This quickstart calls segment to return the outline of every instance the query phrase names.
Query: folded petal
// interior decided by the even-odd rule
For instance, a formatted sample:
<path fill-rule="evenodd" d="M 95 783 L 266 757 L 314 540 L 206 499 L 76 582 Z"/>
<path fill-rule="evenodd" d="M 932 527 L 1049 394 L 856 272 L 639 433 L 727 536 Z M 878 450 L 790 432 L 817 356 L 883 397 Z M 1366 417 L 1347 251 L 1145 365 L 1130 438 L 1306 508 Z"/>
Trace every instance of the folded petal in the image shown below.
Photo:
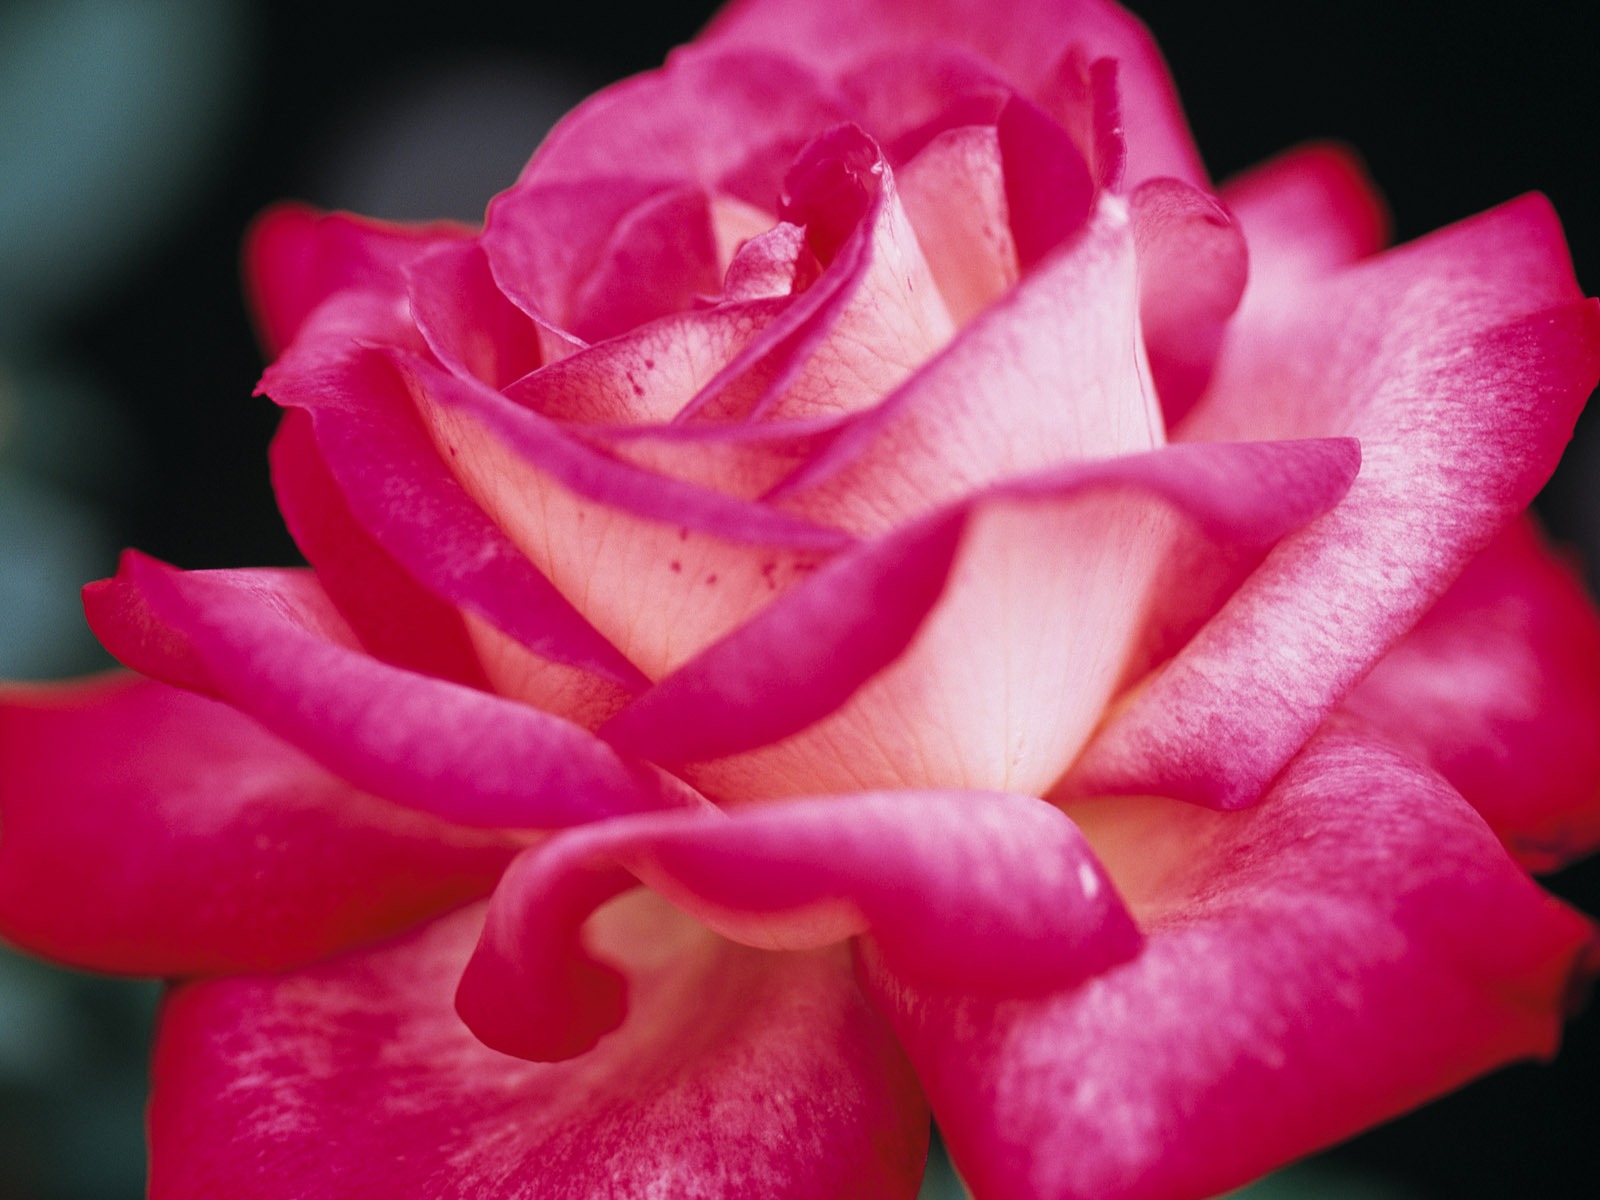
<path fill-rule="evenodd" d="M 1459 580 L 1347 699 L 1346 705 L 1438 771 L 1481 813 L 1516 857 L 1532 869 L 1550 871 L 1600 845 L 1600 743 L 1592 733 L 1600 724 L 1600 619 L 1577 572 L 1547 549 L 1537 528 L 1526 518 L 1513 524 L 1470 564 Z"/>
<path fill-rule="evenodd" d="M 117 674 L 72 684 L 5 687 L 0 697 L 0 935 L 26 949 L 88 969 L 130 974 L 168 976 L 280 969 L 380 938 L 488 892 L 518 844 L 502 835 L 462 829 L 362 794 L 225 705 L 147 680 Z"/>
<path fill-rule="evenodd" d="M 1158 602 L 1149 589 L 1172 554 L 1191 544 L 1264 547 L 1327 509 L 1347 488 L 1359 462 L 1353 442 L 1194 445 L 1073 466 L 1003 484 L 836 558 L 619 712 L 599 732 L 621 748 L 662 763 L 697 763 L 686 775 L 707 794 L 729 799 L 881 787 L 960 787 L 1043 793 L 1070 763 L 1120 681 Z"/>
<path fill-rule="evenodd" d="M 624 761 L 577 725 L 510 700 L 389 666 L 368 655 L 310 574 L 280 570 L 183 572 L 131 552 L 124 556 L 117 578 L 88 586 L 84 599 L 92 627 L 110 651 L 135 669 L 178 686 L 227 701 L 355 786 L 445 820 L 472 826 L 546 828 L 664 804 L 659 787 L 646 771 Z"/>
<path fill-rule="evenodd" d="M 482 918 L 476 907 L 443 919 L 395 942 L 289 975 L 196 983 L 175 990 L 162 1012 L 153 1070 L 150 1195 L 155 1200 L 191 1200 L 220 1195 L 247 1200 L 330 1194 L 360 1200 L 461 1195 L 586 1200 L 600 1195 L 641 1200 L 664 1193 L 810 1200 L 908 1200 L 915 1195 L 928 1140 L 925 1105 L 883 1021 L 861 997 L 842 953 L 770 954 L 730 945 L 669 912 L 636 905 L 612 909 L 602 920 L 608 952 L 626 965 L 635 1006 L 628 1022 L 589 1054 L 566 1063 L 535 1064 L 497 1054 L 475 1040 L 451 1009 L 451 993 Z"/>
<path fill-rule="evenodd" d="M 701 40 L 715 46 L 786 50 L 804 46 L 807 60 L 842 76 L 853 65 L 891 51 L 950 43 L 971 48 L 993 63 L 1019 88 L 1045 95 L 1053 88 L 1059 61 L 1072 50 L 1084 61 L 1116 60 L 1128 157 L 1126 176 L 1129 187 L 1153 176 L 1172 176 L 1203 187 L 1206 178 L 1163 61 L 1144 27 L 1120 6 L 1101 0 L 1060 0 L 1027 6 L 1001 20 L 979 0 L 873 0 L 843 7 L 814 0 L 747 0 L 724 7 Z"/>
<path fill-rule="evenodd" d="M 1294 302 L 1266 311 L 1247 303 L 1230 330 L 1212 386 L 1175 436 L 1185 439 L 1355 436 L 1362 442 L 1363 471 L 1338 509 L 1277 549 L 1260 570 L 1098 737 L 1074 772 L 1081 794 L 1156 793 L 1224 806 L 1251 803 L 1344 695 L 1432 604 L 1476 552 L 1528 503 L 1550 473 L 1600 372 L 1600 303 L 1580 300 L 1559 229 L 1544 201 L 1522 200 L 1302 287 Z"/>
<path fill-rule="evenodd" d="M 709 809 L 599 823 L 522 854 L 494 893 L 477 950 L 462 979 L 457 1010 L 486 1045 L 541 1062 L 582 1053 L 624 1018 L 623 975 L 583 949 L 578 934 L 591 913 L 612 896 L 641 880 L 721 935 L 753 947 L 789 951 L 818 949 L 864 933 L 902 975 L 936 987 L 964 986 L 1005 995 L 1031 994 L 1073 984 L 1135 954 L 1139 936 L 1079 833 L 1057 809 L 1034 797 L 986 793 L 927 793 L 907 791 L 806 799 L 743 809 L 733 816 Z"/>
<path fill-rule="evenodd" d="M 918 987 L 882 963 L 867 963 L 868 990 L 884 1005 L 921 1077 L 955 1163 L 976 1196 L 1042 1200 L 1207 1197 L 1406 1110 L 1513 1058 L 1551 1055 L 1573 986 L 1600 967 L 1600 943 L 1591 924 L 1541 892 L 1510 860 L 1475 813 L 1437 775 L 1346 729 L 1323 734 L 1292 766 L 1259 807 L 1222 814 L 1165 799 L 1107 798 L 1070 807 L 1138 918 L 1148 941 L 1135 959 L 1047 998 L 1004 1001 Z"/>

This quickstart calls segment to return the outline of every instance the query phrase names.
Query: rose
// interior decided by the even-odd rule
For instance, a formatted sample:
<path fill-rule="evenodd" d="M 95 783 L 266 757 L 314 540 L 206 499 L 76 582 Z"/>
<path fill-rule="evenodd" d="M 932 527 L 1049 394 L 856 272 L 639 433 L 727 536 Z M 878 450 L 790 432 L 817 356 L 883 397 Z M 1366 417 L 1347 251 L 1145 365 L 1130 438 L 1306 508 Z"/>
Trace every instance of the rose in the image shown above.
<path fill-rule="evenodd" d="M 929 1101 L 977 1195 L 1199 1195 L 1235 1183 L 1519 1055 L 1548 1052 L 1568 981 L 1588 970 L 1592 929 L 1541 895 L 1505 853 L 1544 867 L 1593 845 L 1596 622 L 1520 517 L 1594 381 L 1598 334 L 1546 209 L 1526 200 L 1383 256 L 1377 205 L 1348 158 L 1327 149 L 1286 157 L 1211 198 L 1152 49 L 1120 13 L 1081 4 L 1000 28 L 961 12 L 861 16 L 756 5 L 737 9 L 664 72 L 620 86 L 570 117 L 476 231 L 398 228 L 283 209 L 259 226 L 250 249 L 258 312 L 278 359 L 263 388 L 290 411 L 273 453 L 280 504 L 316 572 L 181 573 L 137 556 L 88 599 L 98 633 L 147 676 L 11 693 L 1 729 L 0 926 L 23 945 L 104 970 L 219 978 L 178 987 L 162 1019 L 152 1117 L 154 1194 L 640 1194 L 665 1179 L 706 1194 L 897 1196 L 914 1190 Z"/>

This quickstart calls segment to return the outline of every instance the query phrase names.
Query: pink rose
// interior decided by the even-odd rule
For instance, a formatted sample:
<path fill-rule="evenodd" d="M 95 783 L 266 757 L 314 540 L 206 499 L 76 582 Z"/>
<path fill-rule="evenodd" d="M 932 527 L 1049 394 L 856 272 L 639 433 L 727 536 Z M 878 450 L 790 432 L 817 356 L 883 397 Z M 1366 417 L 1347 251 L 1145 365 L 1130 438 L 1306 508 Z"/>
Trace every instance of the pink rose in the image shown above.
<path fill-rule="evenodd" d="M 1529 197 L 1391 251 L 1378 198 L 1343 150 L 1300 149 L 1212 193 L 1156 51 L 1137 22 L 1100 0 L 1062 0 L 1000 15 L 988 4 L 749 0 L 656 72 L 610 88 L 565 119 L 478 228 L 402 227 L 284 207 L 262 218 L 246 250 L 255 305 L 275 360 L 260 389 L 287 410 L 272 456 L 280 507 L 313 569 L 183 572 L 135 553 L 85 596 L 95 632 L 137 674 L 3 692 L 0 931 L 23 947 L 92 969 L 174 977 L 154 1057 L 152 1196 L 913 1197 L 933 1113 L 977 1197 L 1205 1197 L 1522 1057 L 1552 1054 L 1568 1002 L 1600 966 L 1596 929 L 1528 878 L 1600 843 L 1600 619 L 1524 515 L 1600 374 L 1600 306 L 1580 294 L 1549 206 Z"/>

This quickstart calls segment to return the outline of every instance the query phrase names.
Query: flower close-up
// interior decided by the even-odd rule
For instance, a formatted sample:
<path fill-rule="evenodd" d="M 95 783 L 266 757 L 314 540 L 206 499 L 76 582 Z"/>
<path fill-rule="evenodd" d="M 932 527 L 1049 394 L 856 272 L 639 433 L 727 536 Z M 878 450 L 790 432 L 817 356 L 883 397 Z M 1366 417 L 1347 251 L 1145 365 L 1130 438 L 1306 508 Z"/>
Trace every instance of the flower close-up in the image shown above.
<path fill-rule="evenodd" d="M 0 938 L 38 956 L 91 971 L 168 980 L 151 1063 L 149 1192 L 154 1197 L 916 1197 L 933 1125 L 978 1200 L 1197 1200 L 1237 1187 L 1518 1060 L 1549 1058 L 1600 967 L 1600 931 L 1534 881 L 1600 846 L 1600 619 L 1577 573 L 1529 515 L 1600 375 L 1600 304 L 1582 294 L 1551 204 L 1530 194 L 1402 245 L 1355 151 L 1314 142 L 1218 184 L 1206 172 L 1159 52 L 1139 21 L 1108 2 L 737 0 L 663 67 L 604 89 L 563 118 L 478 223 L 395 223 L 286 203 L 259 216 L 244 244 L 245 285 L 268 365 L 257 392 L 283 412 L 269 457 L 276 503 L 308 567 L 184 570 L 133 550 L 83 597 L 92 631 L 126 669 L 81 680 L 0 687 Z"/>

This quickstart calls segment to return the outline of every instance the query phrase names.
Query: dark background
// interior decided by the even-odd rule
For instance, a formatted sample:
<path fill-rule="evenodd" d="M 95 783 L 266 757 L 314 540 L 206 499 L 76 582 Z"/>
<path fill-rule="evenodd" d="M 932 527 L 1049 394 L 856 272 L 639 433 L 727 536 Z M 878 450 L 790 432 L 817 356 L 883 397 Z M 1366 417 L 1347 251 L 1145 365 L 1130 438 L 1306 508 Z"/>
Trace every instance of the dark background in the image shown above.
<path fill-rule="evenodd" d="M 86 181 L 33 246 L 62 244 L 66 258 L 31 260 L 19 249 L 0 272 L 0 416 L 22 431 L 0 450 L 0 473 L 71 514 L 83 536 L 72 566 L 56 565 L 56 609 L 72 606 L 82 577 L 111 573 L 115 547 L 130 544 L 189 568 L 296 562 L 270 498 L 264 450 L 277 416 L 272 404 L 249 396 L 261 364 L 238 294 L 237 249 L 243 228 L 263 206 L 286 196 L 393 217 L 478 216 L 489 194 L 508 184 L 552 116 L 588 89 L 656 62 L 703 23 L 713 6 L 684 2 L 640 11 L 605 0 L 566 5 L 451 2 L 420 18 L 391 3 L 150 1 L 170 14 L 167 43 L 95 38 L 111 9 L 89 3 L 81 37 L 97 57 L 63 59 L 88 71 L 139 54 L 146 103 L 171 110 L 147 128 L 115 102 L 100 113 L 113 129 Z M 1533 188 L 1549 193 L 1567 225 L 1579 279 L 1590 294 L 1600 287 L 1600 131 L 1589 94 L 1600 25 L 1591 5 L 1149 0 L 1135 5 L 1166 52 L 1202 151 L 1218 179 L 1308 137 L 1338 137 L 1360 149 L 1389 200 L 1402 241 Z M 0 1198 L 137 1195 L 137 1096 L 150 994 L 70 982 L 17 963 L 0 995 L 0 1024 L 55 1009 L 59 1059 L 0 1074 Z M 1414 1197 L 1589 1195 L 1600 1166 L 1600 1018 L 1592 1013 L 1571 1025 L 1564 1054 L 1551 1066 L 1517 1066 L 1336 1151 L 1336 1162 L 1388 1177 Z M 1548 523 L 1593 566 L 1600 562 L 1599 417 L 1587 421 L 1541 504 Z M 86 634 L 76 624 L 9 673 L 55 675 L 97 664 Z M 1600 870 L 1568 870 L 1551 887 L 1600 914 Z M 71 148 L 52 133 L 20 151 L 39 172 L 65 174 Z M 8 29 L 68 0 L 0 0 L 0 47 Z M 6 135 L 51 116 L 27 104 L 0 117 Z M 12 539 L 48 537 L 13 516 Z M 80 119 L 72 136 L 99 136 Z"/>

